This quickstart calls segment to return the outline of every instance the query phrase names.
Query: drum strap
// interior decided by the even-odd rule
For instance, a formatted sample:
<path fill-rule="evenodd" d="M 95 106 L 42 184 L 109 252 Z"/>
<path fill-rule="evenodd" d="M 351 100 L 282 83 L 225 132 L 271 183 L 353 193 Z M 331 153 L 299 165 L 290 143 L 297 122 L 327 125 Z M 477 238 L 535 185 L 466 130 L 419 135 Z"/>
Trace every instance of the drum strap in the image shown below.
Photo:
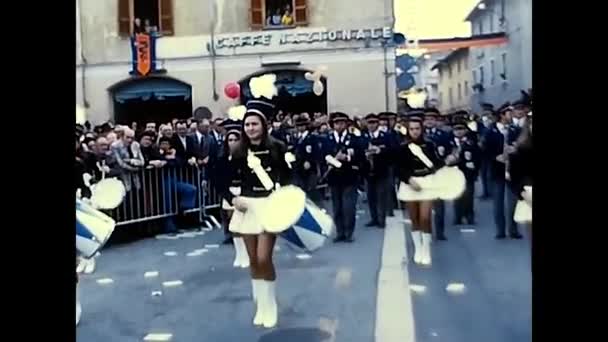
<path fill-rule="evenodd" d="M 409 143 L 408 146 L 409 150 L 425 164 L 428 168 L 432 168 L 434 165 L 430 159 L 425 155 L 421 147 L 413 143 Z"/>

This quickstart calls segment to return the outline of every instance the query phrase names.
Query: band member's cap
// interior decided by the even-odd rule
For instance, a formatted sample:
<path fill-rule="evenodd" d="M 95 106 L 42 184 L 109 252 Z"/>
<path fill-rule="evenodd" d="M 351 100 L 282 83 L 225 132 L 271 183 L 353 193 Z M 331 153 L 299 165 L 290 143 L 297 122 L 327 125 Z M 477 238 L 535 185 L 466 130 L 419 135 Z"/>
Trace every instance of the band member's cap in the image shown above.
<path fill-rule="evenodd" d="M 467 122 L 465 117 L 457 117 L 452 121 L 451 126 L 456 129 L 461 128 L 467 129 Z"/>
<path fill-rule="evenodd" d="M 481 103 L 481 106 L 482 110 L 487 111 L 494 111 L 494 105 L 490 103 Z"/>
<path fill-rule="evenodd" d="M 434 108 L 425 108 L 424 111 L 424 116 L 429 117 L 439 117 L 440 115 L 440 113 L 438 109 Z"/>
<path fill-rule="evenodd" d="M 262 97 L 260 98 L 248 101 L 246 105 L 246 112 L 243 118 L 243 123 L 247 117 L 252 115 L 256 115 L 262 118 L 266 122 L 274 120 L 276 114 L 276 110 L 274 105 L 267 99 Z"/>
<path fill-rule="evenodd" d="M 371 113 L 365 116 L 365 121 L 368 122 L 378 122 L 379 120 L 379 119 L 378 115 L 374 114 L 375 113 Z"/>
<path fill-rule="evenodd" d="M 393 119 L 397 117 L 397 114 L 393 112 L 381 112 L 379 113 L 378 114 L 378 119 L 381 120 L 388 120 L 392 118 L 394 118 Z"/>
<path fill-rule="evenodd" d="M 343 121 L 347 121 L 349 120 L 349 116 L 346 114 L 342 112 L 335 112 L 330 115 L 332 124 L 334 122 Z"/>
<path fill-rule="evenodd" d="M 295 121 L 295 125 L 296 127 L 301 126 L 307 126 L 310 124 L 310 120 L 305 116 L 299 116 Z"/>

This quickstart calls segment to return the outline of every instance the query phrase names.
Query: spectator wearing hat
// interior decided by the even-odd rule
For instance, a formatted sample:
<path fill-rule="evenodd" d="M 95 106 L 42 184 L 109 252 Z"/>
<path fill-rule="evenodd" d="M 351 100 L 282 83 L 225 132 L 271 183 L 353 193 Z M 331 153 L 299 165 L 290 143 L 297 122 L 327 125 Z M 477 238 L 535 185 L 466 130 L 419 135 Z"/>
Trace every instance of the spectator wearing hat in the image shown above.
<path fill-rule="evenodd" d="M 319 206 L 323 206 L 320 194 L 317 188 L 317 184 L 320 176 L 319 165 L 321 161 L 321 152 L 317 136 L 312 134 L 309 127 L 311 123 L 307 116 L 302 115 L 296 119 L 295 123 L 297 131 L 293 138 L 293 149 L 296 159 L 294 166 L 295 172 L 295 184 L 302 188 L 307 194 L 309 198 Z"/>
<path fill-rule="evenodd" d="M 508 159 L 508 155 L 516 151 L 513 145 L 518 135 L 520 130 L 512 124 L 510 108 L 505 108 L 495 113 L 496 122 L 486 134 L 485 139 L 485 147 L 486 153 L 491 162 L 490 167 L 493 183 L 493 188 L 492 193 L 494 210 L 493 210 L 496 229 L 496 239 L 504 239 L 506 236 L 506 229 L 508 228 L 510 237 L 516 239 L 521 239 L 522 237 L 518 230 L 517 225 L 513 218 L 517 198 L 510 190 L 510 183 L 507 165 Z M 507 212 L 505 213 L 505 203 Z"/>
<path fill-rule="evenodd" d="M 375 114 L 371 113 L 364 118 L 369 131 L 364 132 L 362 137 L 365 151 L 366 160 L 364 172 L 367 183 L 367 199 L 370 211 L 371 221 L 366 224 L 367 228 L 375 226 L 382 229 L 386 227 L 386 217 L 389 210 L 387 208 L 389 197 L 386 192 L 390 192 L 392 181 L 389 177 L 390 160 L 389 160 L 391 144 L 388 132 L 381 131 L 379 127 L 379 117 Z"/>
<path fill-rule="evenodd" d="M 475 187 L 476 178 L 477 179 L 481 161 L 481 153 L 477 143 L 470 138 L 466 117 L 458 117 L 452 122 L 453 132 L 453 138 L 451 142 L 453 154 L 456 159 L 455 164 L 463 173 L 466 180 L 466 185 L 465 190 L 462 196 L 454 201 L 454 225 L 461 225 L 464 217 L 466 218 L 468 225 L 475 225 L 474 201 Z"/>
<path fill-rule="evenodd" d="M 439 127 L 439 122 L 440 112 L 435 108 L 426 108 L 424 111 L 424 116 L 425 136 L 433 142 L 437 150 L 437 154 L 441 159 L 445 160 L 450 154 L 451 145 L 450 140 L 450 134 Z M 439 240 L 445 240 L 445 201 L 438 199 L 434 202 L 433 208 L 434 210 L 434 217 L 436 238 Z"/>
<path fill-rule="evenodd" d="M 337 235 L 333 242 L 354 242 L 353 236 L 356 222 L 356 206 L 358 195 L 357 189 L 361 173 L 361 167 L 363 163 L 364 153 L 357 142 L 357 138 L 354 134 L 347 132 L 347 123 L 349 119 L 347 114 L 340 112 L 336 112 L 331 115 L 331 121 L 333 126 L 333 130 L 328 137 L 323 154 L 325 158 L 330 157 L 335 158 L 340 164 L 336 163 L 328 168 L 327 174 L 328 184 L 330 188 L 334 219 L 336 225 Z"/>

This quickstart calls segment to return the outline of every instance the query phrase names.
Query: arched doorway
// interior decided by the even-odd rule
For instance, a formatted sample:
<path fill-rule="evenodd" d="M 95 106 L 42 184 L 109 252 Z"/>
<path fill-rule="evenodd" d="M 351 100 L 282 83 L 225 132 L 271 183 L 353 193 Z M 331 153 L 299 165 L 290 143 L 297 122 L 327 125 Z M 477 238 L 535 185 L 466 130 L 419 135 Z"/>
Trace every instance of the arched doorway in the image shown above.
<path fill-rule="evenodd" d="M 134 78 L 119 82 L 108 89 L 112 97 L 114 108 L 114 118 L 116 123 L 123 124 L 130 124 L 137 121 L 139 127 L 147 122 L 168 123 L 174 118 L 183 119 L 190 118 L 192 111 L 192 88 L 189 84 L 173 78 L 164 76 L 151 76 L 143 78 Z"/>
<path fill-rule="evenodd" d="M 274 68 L 272 69 L 266 69 L 247 76 L 239 81 L 241 92 L 241 103 L 244 104 L 253 97 L 249 88 L 249 82 L 252 77 L 257 77 L 265 74 L 272 73 L 277 76 L 276 85 L 278 89 L 278 96 L 272 99 L 274 103 L 285 112 L 298 114 L 302 112 L 307 112 L 311 114 L 317 112 L 327 113 L 327 79 L 323 76 L 321 80 L 324 84 L 325 90 L 321 96 L 318 96 L 313 93 L 313 83 L 305 79 L 305 73 L 313 71 L 299 68 Z"/>

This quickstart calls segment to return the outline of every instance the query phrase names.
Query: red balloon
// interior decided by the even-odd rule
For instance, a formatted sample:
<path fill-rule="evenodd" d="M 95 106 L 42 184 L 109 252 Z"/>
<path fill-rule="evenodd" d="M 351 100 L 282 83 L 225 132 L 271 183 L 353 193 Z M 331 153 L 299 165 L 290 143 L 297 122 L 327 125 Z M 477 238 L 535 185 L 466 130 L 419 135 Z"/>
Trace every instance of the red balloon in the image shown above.
<path fill-rule="evenodd" d="M 226 96 L 231 99 L 235 99 L 239 97 L 240 95 L 240 88 L 239 84 L 235 82 L 231 82 L 226 85 L 224 91 Z"/>

